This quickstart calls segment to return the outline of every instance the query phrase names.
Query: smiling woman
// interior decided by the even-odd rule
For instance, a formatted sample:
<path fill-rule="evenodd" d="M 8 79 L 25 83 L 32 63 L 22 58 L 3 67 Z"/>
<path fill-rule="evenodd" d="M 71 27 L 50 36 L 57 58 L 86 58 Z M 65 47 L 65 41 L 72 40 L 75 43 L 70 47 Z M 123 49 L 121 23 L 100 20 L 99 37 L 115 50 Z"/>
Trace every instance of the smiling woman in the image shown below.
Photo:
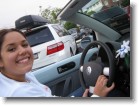
<path fill-rule="evenodd" d="M 41 96 L 51 96 L 51 92 L 49 88 L 45 86 L 40 84 L 35 78 L 32 74 L 28 73 L 31 71 L 33 63 L 33 54 L 31 48 L 28 43 L 25 37 L 24 33 L 21 32 L 15 29 L 2 29 L 4 30 L 0 30 L 0 65 L 1 69 L 0 78 L 0 83 L 1 89 L 0 96 L 3 97 L 16 97 Z M 30 83 L 31 85 L 27 84 Z"/>

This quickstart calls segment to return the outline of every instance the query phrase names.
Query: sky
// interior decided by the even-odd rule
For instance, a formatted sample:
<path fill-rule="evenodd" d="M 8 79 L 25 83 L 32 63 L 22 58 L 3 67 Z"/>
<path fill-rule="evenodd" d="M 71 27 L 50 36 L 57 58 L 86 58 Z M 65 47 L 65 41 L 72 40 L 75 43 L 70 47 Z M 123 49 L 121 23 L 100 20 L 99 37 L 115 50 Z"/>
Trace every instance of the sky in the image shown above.
<path fill-rule="evenodd" d="M 10 28 L 15 26 L 15 20 L 16 20 L 21 17 L 25 15 L 39 15 L 40 13 L 40 7 L 41 5 L 41 10 L 44 10 L 45 8 L 52 7 L 57 7 L 61 8 L 70 0 L 0 0 L 0 28 Z"/>

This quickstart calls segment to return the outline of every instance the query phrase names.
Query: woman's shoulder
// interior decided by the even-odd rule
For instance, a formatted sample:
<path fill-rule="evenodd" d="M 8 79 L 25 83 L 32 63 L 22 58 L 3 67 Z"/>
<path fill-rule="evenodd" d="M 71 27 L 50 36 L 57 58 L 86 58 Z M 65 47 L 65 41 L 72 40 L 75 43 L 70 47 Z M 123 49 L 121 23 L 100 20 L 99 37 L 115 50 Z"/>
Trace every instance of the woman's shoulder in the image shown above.
<path fill-rule="evenodd" d="M 0 73 L 0 86 L 1 88 L 0 93 L 0 97 L 10 97 L 10 96 L 12 93 L 13 92 L 20 86 L 20 84 L 13 80 L 6 77 Z"/>
<path fill-rule="evenodd" d="M 12 79 L 8 78 L 1 73 L 0 74 L 0 84 L 8 84 L 9 83 L 10 84 L 14 82 Z"/>

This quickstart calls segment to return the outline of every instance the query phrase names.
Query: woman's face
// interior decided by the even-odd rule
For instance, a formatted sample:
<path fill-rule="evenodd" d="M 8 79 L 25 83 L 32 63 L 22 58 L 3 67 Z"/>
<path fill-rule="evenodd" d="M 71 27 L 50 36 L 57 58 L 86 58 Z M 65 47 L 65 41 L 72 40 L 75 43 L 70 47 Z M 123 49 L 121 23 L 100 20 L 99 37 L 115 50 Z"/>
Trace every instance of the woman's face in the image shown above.
<path fill-rule="evenodd" d="M 9 33 L 5 35 L 4 41 L 2 45 L 1 51 L 0 66 L 3 67 L 2 70 L 3 73 L 9 77 L 14 77 L 14 79 L 17 75 L 19 78 L 20 74 L 21 76 L 26 74 L 25 73 L 30 71 L 32 69 L 33 61 L 33 54 L 31 49 L 27 41 L 24 37 L 24 36 L 19 33 L 15 31 L 13 32 L 9 32 Z"/>

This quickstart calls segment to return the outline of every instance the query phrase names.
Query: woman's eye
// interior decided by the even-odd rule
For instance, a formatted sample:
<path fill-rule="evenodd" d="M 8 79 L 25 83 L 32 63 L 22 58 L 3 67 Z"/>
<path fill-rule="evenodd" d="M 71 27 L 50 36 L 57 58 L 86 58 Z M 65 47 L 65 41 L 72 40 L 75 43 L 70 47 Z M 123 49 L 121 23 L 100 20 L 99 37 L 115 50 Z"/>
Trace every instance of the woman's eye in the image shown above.
<path fill-rule="evenodd" d="M 30 44 L 26 43 L 21 46 L 25 47 L 29 47 L 27 46 Z"/>
<path fill-rule="evenodd" d="M 9 53 L 10 52 L 13 52 L 17 49 L 15 48 L 8 48 Z"/>

